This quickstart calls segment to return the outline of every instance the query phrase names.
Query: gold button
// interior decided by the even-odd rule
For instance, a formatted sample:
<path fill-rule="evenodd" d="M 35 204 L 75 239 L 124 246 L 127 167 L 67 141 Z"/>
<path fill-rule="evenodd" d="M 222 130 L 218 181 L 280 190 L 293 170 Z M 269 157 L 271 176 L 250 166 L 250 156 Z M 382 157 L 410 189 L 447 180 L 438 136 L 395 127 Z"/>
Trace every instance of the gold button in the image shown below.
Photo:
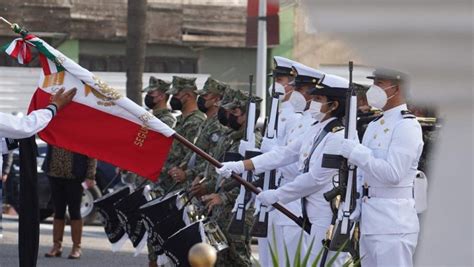
<path fill-rule="evenodd" d="M 377 137 L 376 133 L 373 138 L 374 139 L 378 138 Z"/>
<path fill-rule="evenodd" d="M 282 118 L 282 121 L 286 121 L 286 118 Z"/>
<path fill-rule="evenodd" d="M 299 128 L 303 127 L 302 126 L 301 123 L 298 127 Z"/>
<path fill-rule="evenodd" d="M 384 119 L 381 119 L 380 122 L 381 126 L 382 125 L 385 123 Z"/>
<path fill-rule="evenodd" d="M 390 131 L 388 130 L 390 129 L 386 128 L 384 129 L 384 133 L 386 133 Z"/>

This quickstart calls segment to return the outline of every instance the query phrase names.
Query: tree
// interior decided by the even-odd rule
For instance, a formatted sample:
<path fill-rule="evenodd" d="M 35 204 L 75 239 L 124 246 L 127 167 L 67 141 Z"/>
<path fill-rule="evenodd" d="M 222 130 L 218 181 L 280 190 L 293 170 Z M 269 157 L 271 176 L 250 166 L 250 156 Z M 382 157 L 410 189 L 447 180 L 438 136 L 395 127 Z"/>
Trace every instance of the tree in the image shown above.
<path fill-rule="evenodd" d="M 126 94 L 128 98 L 140 105 L 142 104 L 142 100 L 141 91 L 143 86 L 142 83 L 142 78 L 145 62 L 145 55 L 147 36 L 146 24 L 147 0 L 128 0 L 127 25 L 126 57 L 126 74 L 127 78 L 126 87 Z"/>

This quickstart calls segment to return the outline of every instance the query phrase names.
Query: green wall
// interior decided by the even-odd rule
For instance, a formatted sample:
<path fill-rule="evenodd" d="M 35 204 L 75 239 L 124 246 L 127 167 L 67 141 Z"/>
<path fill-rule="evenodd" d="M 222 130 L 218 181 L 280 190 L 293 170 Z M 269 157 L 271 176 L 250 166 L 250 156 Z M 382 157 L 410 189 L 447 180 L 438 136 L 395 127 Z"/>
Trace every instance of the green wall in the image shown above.
<path fill-rule="evenodd" d="M 293 57 L 294 39 L 294 29 L 295 13 L 295 9 L 293 5 L 282 8 L 279 13 L 280 25 L 279 23 L 280 29 L 280 34 L 279 38 L 281 43 L 276 47 L 272 48 L 269 54 L 269 68 L 272 67 L 273 62 L 272 61 L 273 56 L 282 56 L 290 59 Z"/>
<path fill-rule="evenodd" d="M 63 53 L 63 54 L 71 59 L 76 62 L 80 61 L 79 60 L 79 41 L 77 40 L 67 40 L 61 44 L 57 49 Z"/>

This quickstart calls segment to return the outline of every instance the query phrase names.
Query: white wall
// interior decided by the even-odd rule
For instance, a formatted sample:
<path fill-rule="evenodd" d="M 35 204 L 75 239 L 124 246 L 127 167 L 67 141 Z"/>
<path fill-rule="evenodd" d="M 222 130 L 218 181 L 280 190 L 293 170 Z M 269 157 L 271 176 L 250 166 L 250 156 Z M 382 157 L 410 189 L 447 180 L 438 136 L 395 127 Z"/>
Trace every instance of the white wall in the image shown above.
<path fill-rule="evenodd" d="M 474 265 L 473 196 L 473 97 L 473 33 L 472 0 L 360 0 L 356 1 L 342 0 L 304 0 L 300 1 L 307 13 L 307 30 L 314 33 L 329 36 L 351 48 L 356 56 L 362 59 L 365 64 L 389 67 L 402 70 L 411 75 L 411 96 L 417 101 L 437 106 L 444 121 L 439 143 L 434 156 L 433 176 L 429 178 L 429 209 L 423 216 L 422 231 L 415 257 L 417 266 L 470 266 Z"/>
<path fill-rule="evenodd" d="M 36 89 L 41 69 L 39 68 L 11 67 L 0 67 L 0 112 L 21 112 L 26 113 L 31 97 Z M 95 72 L 95 74 L 123 95 L 125 95 L 126 81 L 126 77 L 125 73 L 115 72 Z M 171 81 L 173 75 L 176 75 L 186 77 L 197 77 L 196 83 L 200 90 L 209 76 L 208 74 L 196 74 L 148 73 L 144 73 L 143 78 L 143 84 L 145 88 L 148 84 L 151 75 L 164 80 Z"/>

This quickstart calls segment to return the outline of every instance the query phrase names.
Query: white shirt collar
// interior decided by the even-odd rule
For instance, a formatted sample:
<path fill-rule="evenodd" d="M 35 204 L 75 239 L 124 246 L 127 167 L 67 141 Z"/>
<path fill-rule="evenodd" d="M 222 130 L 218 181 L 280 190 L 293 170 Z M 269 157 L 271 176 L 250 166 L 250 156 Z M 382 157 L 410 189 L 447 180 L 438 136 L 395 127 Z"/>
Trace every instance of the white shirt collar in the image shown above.
<path fill-rule="evenodd" d="M 393 118 L 397 118 L 397 116 L 401 114 L 401 111 L 406 110 L 407 110 L 407 104 L 401 104 L 401 105 L 394 107 L 388 110 L 383 112 L 383 115 L 385 119 Z"/>

